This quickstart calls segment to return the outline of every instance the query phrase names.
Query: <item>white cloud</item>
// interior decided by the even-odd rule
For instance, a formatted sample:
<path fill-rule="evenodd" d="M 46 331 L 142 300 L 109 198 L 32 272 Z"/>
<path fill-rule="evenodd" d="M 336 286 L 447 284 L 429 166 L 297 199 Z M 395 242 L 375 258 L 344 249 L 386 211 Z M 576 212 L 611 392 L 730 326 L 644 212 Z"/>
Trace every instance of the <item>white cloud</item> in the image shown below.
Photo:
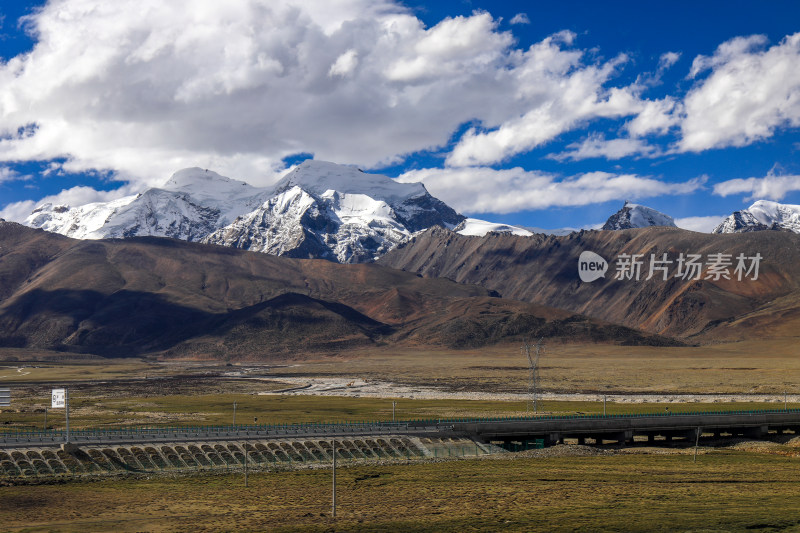
<path fill-rule="evenodd" d="M 179 168 L 191 166 L 211 167 L 224 174 L 260 185 L 274 180 L 282 169 L 281 158 L 299 152 L 312 152 L 317 158 L 373 168 L 398 161 L 408 154 L 446 146 L 461 124 L 474 122 L 497 131 L 467 133 L 450 158 L 451 163 L 494 160 L 527 150 L 591 118 L 624 116 L 641 106 L 631 88 L 604 87 L 625 57 L 605 62 L 586 60 L 583 51 L 570 49 L 575 35 L 561 32 L 525 50 L 517 49 L 512 33 L 498 30 L 498 21 L 485 12 L 445 19 L 429 29 L 403 5 L 386 0 L 247 0 L 175 2 L 156 0 L 52 0 L 25 20 L 36 42 L 32 51 L 0 65 L 0 162 L 64 159 L 66 171 L 113 170 L 119 178 L 154 185 Z"/>
<path fill-rule="evenodd" d="M 675 221 L 676 225 L 680 228 L 692 231 L 704 233 L 709 233 L 727 216 L 723 215 L 719 215 L 715 216 L 697 216 L 680 218 L 676 218 Z"/>
<path fill-rule="evenodd" d="M 660 56 L 659 61 L 658 67 L 659 71 L 662 71 L 668 69 L 674 65 L 680 59 L 681 55 L 680 53 L 672 52 L 666 52 Z"/>
<path fill-rule="evenodd" d="M 117 199 L 137 192 L 133 186 L 125 186 L 113 191 L 100 191 L 84 186 L 77 186 L 62 191 L 55 195 L 47 196 L 37 201 L 29 200 L 7 204 L 0 212 L 0 218 L 18 222 L 22 222 L 38 206 L 47 203 L 58 205 L 78 206 L 95 202 L 104 202 Z"/>
<path fill-rule="evenodd" d="M 518 168 L 497 170 L 485 167 L 465 167 L 461 168 L 427 169 L 411 171 L 400 176 L 399 180 L 405 182 L 423 182 L 428 190 L 434 195 L 461 212 L 468 213 L 508 213 L 525 210 L 542 209 L 557 206 L 578 206 L 614 200 L 632 200 L 663 195 L 688 194 L 702 188 L 704 179 L 699 178 L 679 183 L 668 183 L 651 178 L 628 174 L 615 174 L 604 172 L 592 172 L 561 179 L 552 174 Z"/>
<path fill-rule="evenodd" d="M 602 134 L 593 134 L 580 143 L 572 143 L 567 146 L 568 150 L 558 154 L 554 154 L 547 157 L 560 161 L 569 160 L 576 161 L 591 158 L 604 158 L 612 160 L 633 156 L 650 157 L 660 154 L 660 149 L 640 139 L 621 138 L 606 140 Z"/>
<path fill-rule="evenodd" d="M 800 191 L 800 175 L 790 175 L 778 176 L 770 173 L 766 176 L 761 178 L 753 177 L 742 179 L 734 179 L 721 182 L 714 185 L 713 190 L 714 194 L 721 196 L 727 196 L 735 194 L 746 194 L 748 199 L 768 199 L 776 201 L 782 200 L 789 192 Z"/>
<path fill-rule="evenodd" d="M 329 76 L 340 76 L 345 77 L 352 73 L 358 64 L 358 54 L 355 49 L 351 49 L 339 56 L 329 70 Z"/>
<path fill-rule="evenodd" d="M 14 181 L 22 179 L 26 179 L 28 177 L 20 175 L 16 170 L 6 166 L 0 166 L 0 183 L 11 181 Z"/>
<path fill-rule="evenodd" d="M 680 105 L 672 97 L 667 97 L 657 100 L 649 100 L 644 103 L 642 108 L 636 117 L 626 123 L 625 128 L 630 135 L 638 137 L 650 134 L 665 134 L 674 126 L 678 125 L 680 119 L 678 113 L 674 113 L 675 109 L 680 109 Z"/>
<path fill-rule="evenodd" d="M 510 20 L 510 24 L 514 25 L 519 24 L 526 25 L 531 23 L 529 18 L 527 14 L 523 12 L 524 13 L 518 13 Z"/>
<path fill-rule="evenodd" d="M 452 166 L 489 165 L 500 162 L 514 155 L 528 151 L 547 142 L 585 122 L 597 118 L 616 118 L 634 114 L 643 109 L 643 104 L 636 94 L 638 90 L 635 86 L 606 88 L 605 84 L 627 58 L 624 54 L 605 63 L 594 65 L 582 65 L 582 52 L 563 50 L 561 45 L 570 43 L 575 36 L 568 32 L 562 32 L 537 44 L 517 57 L 518 67 L 506 74 L 517 79 L 519 88 L 510 101 L 508 115 L 498 122 L 484 121 L 483 127 L 495 129 L 483 131 L 473 128 L 465 133 L 447 159 L 447 163 Z"/>
<path fill-rule="evenodd" d="M 682 135 L 679 145 L 682 150 L 697 152 L 713 148 L 732 146 L 744 146 L 772 136 L 778 127 L 800 127 L 800 33 L 786 36 L 779 44 L 764 50 L 767 38 L 759 35 L 732 39 L 720 45 L 712 56 L 699 56 L 694 60 L 689 77 L 696 77 L 708 70 L 710 75 L 689 91 L 684 102 L 684 114 L 681 125 Z"/>
<path fill-rule="evenodd" d="M 456 77 L 464 79 L 463 74 L 483 75 L 494 71 L 505 58 L 513 41 L 510 33 L 496 31 L 497 22 L 487 13 L 483 12 L 467 17 L 460 16 L 446 19 L 427 31 L 418 23 L 404 30 L 405 43 L 401 43 L 386 56 L 399 56 L 391 62 L 385 72 L 386 77 L 391 81 L 415 84 Z"/>

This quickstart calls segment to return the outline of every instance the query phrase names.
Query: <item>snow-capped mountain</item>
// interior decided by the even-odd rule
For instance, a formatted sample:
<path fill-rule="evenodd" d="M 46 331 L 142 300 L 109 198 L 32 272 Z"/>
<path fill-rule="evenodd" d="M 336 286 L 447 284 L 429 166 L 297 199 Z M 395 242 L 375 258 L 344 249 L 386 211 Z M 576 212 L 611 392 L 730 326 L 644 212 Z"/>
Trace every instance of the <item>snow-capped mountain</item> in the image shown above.
<path fill-rule="evenodd" d="M 520 236 L 532 236 L 532 232 L 520 227 L 510 225 L 495 223 L 478 219 L 471 218 L 467 218 L 452 230 L 458 233 L 467 236 L 477 236 L 482 237 L 491 232 L 504 233 L 509 233 Z"/>
<path fill-rule="evenodd" d="M 148 189 L 143 193 L 108 202 L 74 206 L 45 204 L 37 207 L 25 221 L 26 225 L 81 239 L 120 238 L 139 236 L 160 236 L 217 244 L 278 255 L 306 258 L 324 258 L 340 262 L 371 262 L 414 234 L 434 225 L 453 228 L 465 218 L 439 200 L 431 196 L 421 183 L 401 183 L 384 176 L 365 173 L 355 168 L 319 161 L 307 160 L 289 173 L 273 187 L 257 188 L 207 170 L 192 168 L 179 171 L 160 187 Z"/>
<path fill-rule="evenodd" d="M 606 230 L 619 230 L 637 228 L 642 228 L 652 226 L 663 226 L 676 227 L 674 219 L 670 216 L 648 207 L 636 204 L 625 202 L 624 206 L 617 212 L 608 219 L 601 229 Z"/>
<path fill-rule="evenodd" d="M 796 233 L 800 233 L 800 205 L 790 205 L 764 200 L 759 200 L 746 209 L 737 211 L 724 219 L 711 233 L 739 233 L 766 230 L 790 231 Z"/>
<path fill-rule="evenodd" d="M 350 263 L 372 261 L 411 237 L 413 233 L 435 225 L 451 228 L 465 219 L 438 199 L 432 197 L 421 183 L 401 183 L 384 176 L 365 173 L 355 168 L 319 161 L 307 160 L 277 183 L 271 196 L 255 210 L 240 217 L 232 223 L 208 235 L 203 242 L 294 257 L 317 257 Z"/>
<path fill-rule="evenodd" d="M 95 203 L 74 207 L 62 205 L 45 204 L 37 207 L 25 221 L 26 225 L 80 239 L 119 238 L 138 236 L 163 236 L 193 241 L 201 239 L 212 231 L 229 223 L 242 213 L 252 210 L 263 201 L 266 191 L 220 175 L 214 172 L 197 168 L 188 168 L 175 173 L 162 187 L 149 189 L 142 193 L 103 203 Z"/>

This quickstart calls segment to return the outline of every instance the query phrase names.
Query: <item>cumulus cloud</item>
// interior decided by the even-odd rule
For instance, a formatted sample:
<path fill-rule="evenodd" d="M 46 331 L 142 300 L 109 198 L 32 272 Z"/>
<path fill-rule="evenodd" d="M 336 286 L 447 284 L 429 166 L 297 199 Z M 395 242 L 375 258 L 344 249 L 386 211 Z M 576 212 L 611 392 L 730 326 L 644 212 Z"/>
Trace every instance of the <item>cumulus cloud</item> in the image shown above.
<path fill-rule="evenodd" d="M 530 20 L 527 14 L 523 12 L 524 13 L 518 13 L 510 20 L 510 24 L 515 25 L 520 24 L 525 25 L 530 24 Z"/>
<path fill-rule="evenodd" d="M 779 127 L 800 127 L 800 32 L 786 37 L 778 44 L 765 49 L 767 41 L 765 36 L 738 37 L 721 44 L 712 56 L 698 56 L 693 62 L 689 77 L 695 78 L 710 70 L 709 75 L 689 91 L 684 102 L 684 115 L 681 122 L 682 137 L 679 143 L 681 150 L 698 152 L 706 149 L 746 145 L 772 136 Z"/>
<path fill-rule="evenodd" d="M 485 167 L 466 167 L 462 168 L 428 169 L 410 171 L 400 176 L 399 180 L 405 182 L 423 182 L 430 192 L 463 213 L 508 213 L 525 210 L 543 209 L 556 206 L 578 206 L 614 200 L 630 200 L 663 195 L 689 194 L 703 187 L 704 178 L 699 178 L 677 183 L 670 183 L 651 178 L 628 174 L 615 174 L 604 172 L 592 172 L 561 179 L 553 174 L 516 168 L 499 170 Z"/>
<path fill-rule="evenodd" d="M 594 117 L 625 115 L 639 104 L 629 88 L 605 88 L 624 56 L 607 62 L 585 61 L 583 51 L 571 49 L 574 34 L 561 32 L 525 50 L 518 49 L 510 32 L 498 30 L 498 21 L 485 11 L 446 19 L 428 28 L 403 5 L 387 0 L 318 0 L 299 3 L 292 0 L 204 0 L 165 2 L 158 0 L 52 0 L 23 21 L 36 43 L 31 52 L 0 63 L 0 161 L 63 160 L 66 171 L 111 170 L 120 179 L 155 185 L 178 168 L 200 165 L 258 185 L 274 181 L 283 169 L 282 157 L 308 151 L 318 158 L 373 168 L 400 161 L 408 154 L 444 147 L 462 124 L 475 123 L 498 131 L 472 130 L 459 142 L 450 163 L 494 160 L 528 149 Z"/>
<path fill-rule="evenodd" d="M 602 134 L 593 134 L 580 143 L 572 143 L 567 146 L 568 150 L 564 152 L 548 156 L 549 158 L 560 161 L 569 160 L 576 161 L 591 158 L 605 158 L 611 160 L 634 156 L 645 157 L 651 157 L 660 154 L 660 149 L 640 139 L 622 138 L 611 139 L 607 140 Z"/>
<path fill-rule="evenodd" d="M 679 114 L 675 112 L 681 108 L 677 101 L 671 97 L 664 97 L 666 98 L 655 100 L 649 100 L 644 103 L 638 115 L 626 123 L 625 128 L 630 135 L 638 137 L 650 134 L 657 134 L 661 135 L 665 134 L 673 127 L 678 125 L 680 120 Z"/>
<path fill-rule="evenodd" d="M 680 228 L 692 231 L 704 233 L 710 233 L 727 215 L 718 215 L 716 216 L 698 216 L 679 218 L 675 218 L 675 224 Z"/>
<path fill-rule="evenodd" d="M 574 36 L 571 32 L 562 32 L 533 46 L 525 52 L 518 55 L 518 67 L 506 74 L 518 80 L 519 89 L 509 102 L 509 113 L 512 118 L 506 118 L 499 122 L 484 121 L 483 125 L 487 130 L 472 128 L 464 134 L 447 159 L 447 164 L 452 166 L 489 165 L 500 162 L 514 155 L 528 151 L 547 142 L 589 120 L 599 118 L 616 118 L 635 114 L 644 107 L 637 94 L 638 90 L 635 86 L 606 88 L 605 84 L 627 58 L 623 54 L 603 64 L 583 65 L 581 52 L 563 49 L 561 45 L 573 42 Z"/>
<path fill-rule="evenodd" d="M 329 76 L 346 76 L 352 73 L 358 63 L 358 54 L 355 49 L 351 49 L 339 56 L 329 70 Z"/>
<path fill-rule="evenodd" d="M 752 177 L 744 179 L 734 179 L 721 182 L 714 185 L 713 190 L 714 194 L 721 196 L 727 196 L 735 194 L 745 194 L 747 199 L 768 199 L 776 201 L 780 201 L 790 192 L 800 191 L 800 175 L 786 175 L 780 176 L 770 173 L 764 177 Z"/>

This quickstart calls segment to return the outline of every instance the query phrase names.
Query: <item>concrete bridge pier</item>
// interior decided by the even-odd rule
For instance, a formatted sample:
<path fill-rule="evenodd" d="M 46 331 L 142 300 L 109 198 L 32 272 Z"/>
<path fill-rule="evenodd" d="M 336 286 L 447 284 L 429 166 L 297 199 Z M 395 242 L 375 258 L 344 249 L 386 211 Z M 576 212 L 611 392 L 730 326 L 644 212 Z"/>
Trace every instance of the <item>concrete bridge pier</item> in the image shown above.
<path fill-rule="evenodd" d="M 563 436 L 559 433 L 549 433 L 545 439 L 545 446 L 550 446 L 563 443 Z"/>
<path fill-rule="evenodd" d="M 767 434 L 768 434 L 769 430 L 768 426 L 758 426 L 756 427 L 748 428 L 744 431 L 744 435 L 749 438 L 759 438 Z"/>

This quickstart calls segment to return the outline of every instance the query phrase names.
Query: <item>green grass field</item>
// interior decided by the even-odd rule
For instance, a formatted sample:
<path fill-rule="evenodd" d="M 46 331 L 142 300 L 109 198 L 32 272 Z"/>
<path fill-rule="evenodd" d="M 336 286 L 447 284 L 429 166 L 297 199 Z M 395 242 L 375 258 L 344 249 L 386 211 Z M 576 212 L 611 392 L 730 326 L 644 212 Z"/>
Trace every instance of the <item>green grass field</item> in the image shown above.
<path fill-rule="evenodd" d="M 607 456 L 461 460 L 425 464 L 342 467 L 337 474 L 338 518 L 330 517 L 331 471 L 326 469 L 250 474 L 247 489 L 240 474 L 144 479 L 117 479 L 49 485 L 0 487 L 0 518 L 6 531 L 197 531 L 220 530 L 253 531 L 735 531 L 797 531 L 800 527 L 800 481 L 796 474 L 798 458 L 727 450 L 708 452 L 693 463 L 690 455 L 619 454 Z"/>

